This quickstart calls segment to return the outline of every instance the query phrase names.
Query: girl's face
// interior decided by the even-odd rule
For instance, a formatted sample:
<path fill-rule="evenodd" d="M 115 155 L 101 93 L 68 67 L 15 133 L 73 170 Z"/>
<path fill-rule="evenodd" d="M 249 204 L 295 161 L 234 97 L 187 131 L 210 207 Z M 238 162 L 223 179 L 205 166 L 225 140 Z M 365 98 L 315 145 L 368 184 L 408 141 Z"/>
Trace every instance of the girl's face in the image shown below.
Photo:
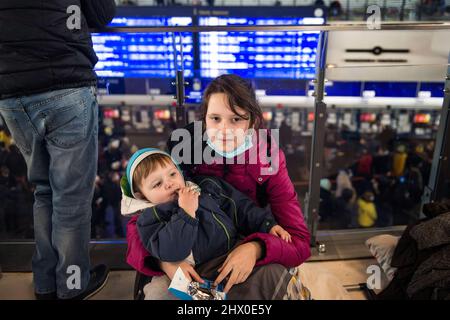
<path fill-rule="evenodd" d="M 206 124 L 206 130 L 209 138 L 219 150 L 226 152 L 230 152 L 234 150 L 242 144 L 248 131 L 250 123 L 250 118 L 248 113 L 243 109 L 237 106 L 235 108 L 237 112 L 241 117 L 235 114 L 230 108 L 226 94 L 222 93 L 215 93 L 210 96 L 205 120 Z"/>

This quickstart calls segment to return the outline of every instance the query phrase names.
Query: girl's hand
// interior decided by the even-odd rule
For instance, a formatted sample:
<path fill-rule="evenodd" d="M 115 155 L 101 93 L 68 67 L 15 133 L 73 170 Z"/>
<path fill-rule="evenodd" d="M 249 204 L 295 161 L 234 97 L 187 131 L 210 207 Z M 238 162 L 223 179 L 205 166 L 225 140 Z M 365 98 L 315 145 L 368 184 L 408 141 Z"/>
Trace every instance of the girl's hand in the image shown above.
<path fill-rule="evenodd" d="M 198 208 L 199 200 L 198 201 L 199 196 L 199 193 L 195 191 L 188 187 L 183 187 L 185 188 L 180 189 L 178 193 L 178 203 L 180 208 L 181 208 L 192 217 L 194 218 L 196 217 L 195 213 Z"/>
<path fill-rule="evenodd" d="M 223 264 L 218 270 L 219 274 L 214 283 L 216 285 L 220 284 L 228 275 L 228 280 L 223 291 L 227 294 L 233 285 L 245 282 L 245 281 L 252 272 L 257 260 L 261 257 L 262 252 L 261 243 L 253 241 L 241 245 L 234 249 L 227 257 L 227 258 Z"/>
<path fill-rule="evenodd" d="M 186 262 L 181 262 L 179 266 L 182 270 L 189 281 L 193 281 L 194 280 L 201 283 L 204 283 L 204 281 L 197 273 L 192 265 Z"/>
<path fill-rule="evenodd" d="M 160 261 L 159 265 L 160 265 L 161 270 L 168 276 L 171 281 L 178 268 L 180 263 L 174 262 L 170 262 Z"/>
<path fill-rule="evenodd" d="M 171 280 L 172 280 L 178 268 L 180 267 L 188 280 L 190 281 L 194 280 L 201 283 L 204 283 L 204 280 L 200 277 L 191 264 L 188 263 L 183 261 L 181 262 L 167 262 L 161 261 L 160 263 L 160 267 L 169 278 Z"/>
<path fill-rule="evenodd" d="M 291 235 L 284 229 L 279 225 L 274 225 L 268 233 L 278 237 L 289 243 L 291 243 L 292 242 Z"/>

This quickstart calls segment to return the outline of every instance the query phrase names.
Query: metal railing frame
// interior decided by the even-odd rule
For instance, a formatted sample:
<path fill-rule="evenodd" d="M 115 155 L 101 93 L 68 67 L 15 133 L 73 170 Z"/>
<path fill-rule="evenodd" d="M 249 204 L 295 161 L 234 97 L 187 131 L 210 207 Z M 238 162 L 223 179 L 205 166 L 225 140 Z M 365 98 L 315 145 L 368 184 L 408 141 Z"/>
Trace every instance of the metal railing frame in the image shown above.
<path fill-rule="evenodd" d="M 317 233 L 319 213 L 320 191 L 320 182 L 323 172 L 323 145 L 325 133 L 327 106 L 324 101 L 325 91 L 325 81 L 327 65 L 326 61 L 327 55 L 328 33 L 334 31 L 373 31 L 364 23 L 347 22 L 345 23 L 332 23 L 321 25 L 300 25 L 254 26 L 202 26 L 180 27 L 130 27 L 110 28 L 104 31 L 115 33 L 130 32 L 173 32 L 178 33 L 185 32 L 197 33 L 202 32 L 245 31 L 249 32 L 280 31 L 320 31 L 320 36 L 316 59 L 316 79 L 314 79 L 315 89 L 314 95 L 315 119 L 312 137 L 312 149 L 311 154 L 309 188 L 304 201 L 304 215 L 311 233 L 311 246 L 317 246 Z M 413 23 L 409 22 L 391 22 L 381 24 L 379 31 L 396 31 L 400 30 L 413 31 L 450 30 L 450 22 Z M 446 121 L 441 120 L 437 142 L 443 144 L 440 146 L 436 145 L 435 156 L 433 160 L 433 168 L 430 178 L 430 184 L 427 188 L 428 193 L 436 190 L 438 177 L 443 161 L 447 161 L 446 157 L 442 158 L 440 150 L 444 150 L 444 142 L 443 136 L 448 129 Z M 449 102 L 448 93 L 449 81 L 447 76 L 446 95 L 441 119 L 448 120 L 448 106 Z M 184 92 L 184 81 L 177 81 L 177 92 Z M 184 96 L 177 95 L 178 109 L 183 106 Z M 423 201 L 427 201 L 428 197 L 423 196 Z"/>

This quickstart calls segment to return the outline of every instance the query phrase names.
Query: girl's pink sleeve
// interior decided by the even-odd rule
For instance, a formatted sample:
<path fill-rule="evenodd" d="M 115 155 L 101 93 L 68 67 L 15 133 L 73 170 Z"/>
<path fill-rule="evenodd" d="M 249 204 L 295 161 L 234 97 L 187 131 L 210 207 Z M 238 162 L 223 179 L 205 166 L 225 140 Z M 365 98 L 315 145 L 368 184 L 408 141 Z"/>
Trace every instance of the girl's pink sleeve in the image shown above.
<path fill-rule="evenodd" d="M 274 263 L 278 263 L 283 265 L 288 268 L 300 265 L 310 257 L 310 233 L 305 223 L 303 215 L 298 201 L 296 192 L 288 174 L 285 157 L 283 152 L 279 150 L 280 157 L 278 172 L 268 179 L 267 192 L 268 200 L 273 214 L 278 224 L 284 228 L 291 236 L 292 242 L 288 243 L 278 237 L 264 233 L 256 233 L 249 236 L 243 241 L 248 242 L 256 239 L 265 244 L 265 256 L 257 262 L 257 265 L 262 265 Z"/>
<path fill-rule="evenodd" d="M 152 266 L 151 259 L 155 259 L 151 255 L 145 248 L 142 243 L 139 236 L 136 224 L 138 216 L 133 216 L 130 220 L 127 225 L 127 243 L 128 245 L 126 259 L 127 263 L 139 272 L 148 276 L 156 276 L 165 275 L 162 271 L 158 270 Z"/>

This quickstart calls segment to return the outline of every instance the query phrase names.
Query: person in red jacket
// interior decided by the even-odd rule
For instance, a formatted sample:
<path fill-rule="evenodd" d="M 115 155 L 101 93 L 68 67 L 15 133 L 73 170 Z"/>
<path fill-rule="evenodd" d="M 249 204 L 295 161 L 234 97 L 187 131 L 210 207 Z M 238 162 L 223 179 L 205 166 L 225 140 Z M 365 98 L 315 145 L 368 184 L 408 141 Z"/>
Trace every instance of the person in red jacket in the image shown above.
<path fill-rule="evenodd" d="M 190 124 L 185 128 L 192 138 L 189 144 L 191 157 L 186 154 L 177 154 L 180 150 L 177 138 L 181 134 L 173 134 L 168 143 L 168 148 L 172 156 L 179 164 L 187 176 L 207 175 L 220 177 L 248 196 L 260 206 L 269 205 L 277 222 L 291 235 L 292 242 L 288 243 L 270 234 L 256 233 L 245 238 L 241 244 L 229 253 L 228 257 L 220 269 L 216 282 L 220 283 L 223 279 L 228 278 L 227 289 L 245 281 L 255 266 L 279 263 L 289 268 L 298 266 L 310 257 L 310 234 L 306 226 L 294 187 L 288 175 L 284 153 L 278 147 L 276 136 L 263 128 L 262 112 L 251 84 L 236 75 L 222 75 L 212 81 L 205 91 L 202 106 L 202 122 L 198 131 L 199 123 Z M 180 264 L 156 261 L 141 243 L 136 226 L 137 217 L 133 217 L 128 223 L 127 232 L 128 249 L 127 254 L 127 262 L 138 271 L 146 275 L 155 276 L 166 274 L 171 278 Z M 196 146 L 201 146 L 200 163 L 198 154 Z M 204 154 L 212 154 L 212 159 L 205 159 Z M 193 161 L 182 161 L 188 158 Z M 264 138 L 264 132 L 268 138 Z"/>

